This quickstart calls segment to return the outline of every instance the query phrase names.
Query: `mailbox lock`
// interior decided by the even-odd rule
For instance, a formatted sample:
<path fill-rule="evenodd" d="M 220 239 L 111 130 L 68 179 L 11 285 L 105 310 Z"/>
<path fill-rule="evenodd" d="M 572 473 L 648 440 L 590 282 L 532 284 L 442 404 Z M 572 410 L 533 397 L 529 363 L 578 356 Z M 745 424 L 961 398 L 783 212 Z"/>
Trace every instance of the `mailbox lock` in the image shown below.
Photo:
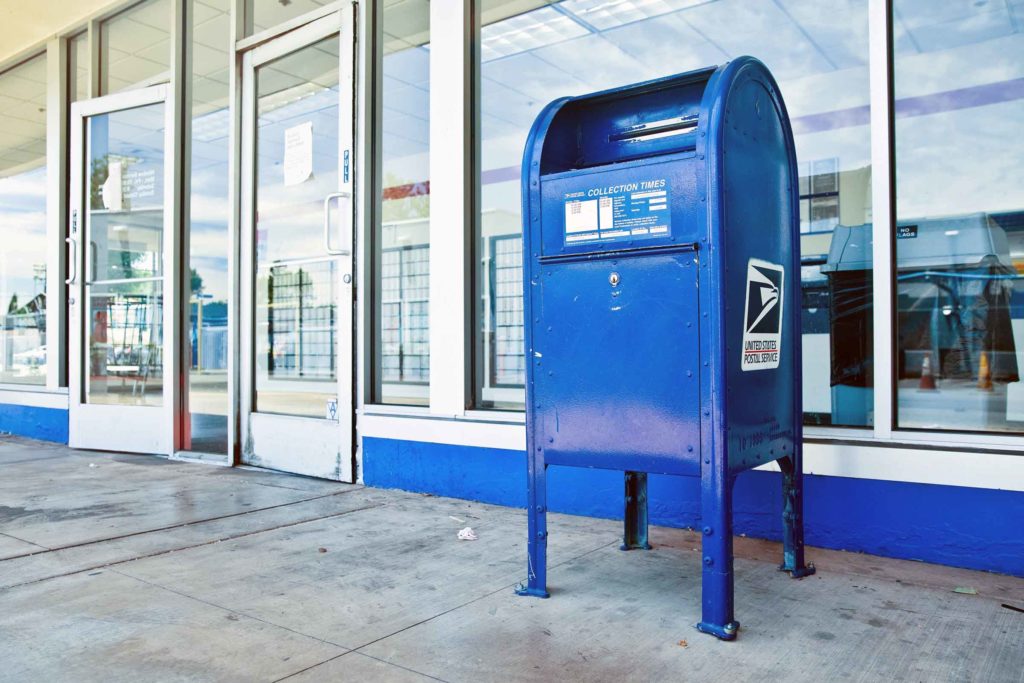
<path fill-rule="evenodd" d="M 610 285 L 614 287 L 618 285 L 620 280 L 620 277 L 618 273 L 613 271 L 609 276 L 609 281 Z"/>

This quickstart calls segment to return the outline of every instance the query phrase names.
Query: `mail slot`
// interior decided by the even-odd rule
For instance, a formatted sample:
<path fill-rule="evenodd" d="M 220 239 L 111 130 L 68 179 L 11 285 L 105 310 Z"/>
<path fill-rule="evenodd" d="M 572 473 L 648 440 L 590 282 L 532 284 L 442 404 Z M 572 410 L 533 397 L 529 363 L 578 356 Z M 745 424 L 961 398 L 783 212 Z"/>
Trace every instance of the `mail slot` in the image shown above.
<path fill-rule="evenodd" d="M 803 553 L 800 364 L 800 269 L 796 163 L 791 128 L 778 87 L 766 67 L 756 59 L 743 56 L 724 65 L 593 94 L 555 100 L 540 113 L 529 135 L 523 161 L 524 278 L 529 502 L 528 579 L 519 593 L 547 598 L 546 471 L 548 464 L 624 471 L 624 549 L 648 549 L 647 478 L 649 473 L 701 478 L 702 614 L 698 629 L 724 639 L 734 639 L 739 626 L 733 615 L 732 489 L 739 473 L 776 460 L 783 473 L 784 569 L 797 578 L 813 572 Z"/>

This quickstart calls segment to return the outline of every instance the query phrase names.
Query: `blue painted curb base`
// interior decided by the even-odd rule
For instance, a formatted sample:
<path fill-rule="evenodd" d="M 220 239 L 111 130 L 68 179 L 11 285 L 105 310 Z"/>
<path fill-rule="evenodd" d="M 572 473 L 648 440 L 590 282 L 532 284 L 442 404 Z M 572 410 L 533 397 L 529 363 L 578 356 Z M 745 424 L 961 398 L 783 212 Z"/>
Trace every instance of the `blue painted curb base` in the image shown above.
<path fill-rule="evenodd" d="M 69 415 L 66 409 L 47 408 L 12 404 L 0 404 L 0 431 L 30 438 L 66 444 L 68 443 Z"/>
<path fill-rule="evenodd" d="M 806 544 L 814 546 L 1024 576 L 1024 492 L 810 475 L 805 475 Z M 526 506 L 526 459 L 523 451 L 458 446 L 366 437 L 363 441 L 364 480 L 367 485 L 433 494 L 521 508 Z M 622 519 L 622 472 L 549 466 L 549 510 L 608 519 Z M 734 491 L 734 533 L 777 541 L 781 539 L 781 473 L 754 471 L 739 475 Z M 692 478 L 651 475 L 648 490 L 650 523 L 663 526 L 700 529 L 699 482 Z"/>

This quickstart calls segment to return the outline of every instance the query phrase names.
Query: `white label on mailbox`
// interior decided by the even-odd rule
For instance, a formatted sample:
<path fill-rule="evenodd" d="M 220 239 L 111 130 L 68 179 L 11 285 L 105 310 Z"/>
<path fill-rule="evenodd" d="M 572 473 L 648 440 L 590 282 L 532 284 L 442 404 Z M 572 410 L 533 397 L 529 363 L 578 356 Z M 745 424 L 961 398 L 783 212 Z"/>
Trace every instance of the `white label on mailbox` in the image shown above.
<path fill-rule="evenodd" d="M 594 231 L 598 230 L 598 200 L 583 201 L 575 200 L 565 202 L 565 234 Z"/>
<path fill-rule="evenodd" d="M 576 191 L 564 194 L 564 245 L 664 237 L 671 234 L 671 214 L 669 206 L 668 178 L 657 178 L 588 188 L 583 191 Z"/>
<path fill-rule="evenodd" d="M 746 371 L 777 369 L 780 361 L 784 281 L 784 268 L 780 265 L 752 258 L 748 261 L 741 369 Z"/>

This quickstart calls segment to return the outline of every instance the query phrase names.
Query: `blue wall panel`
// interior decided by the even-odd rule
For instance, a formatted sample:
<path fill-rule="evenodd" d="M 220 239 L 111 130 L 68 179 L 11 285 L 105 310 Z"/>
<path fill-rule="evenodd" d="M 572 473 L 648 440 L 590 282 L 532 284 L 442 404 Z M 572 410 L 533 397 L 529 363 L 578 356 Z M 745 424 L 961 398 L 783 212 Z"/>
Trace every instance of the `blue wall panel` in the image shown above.
<path fill-rule="evenodd" d="M 805 479 L 806 542 L 811 545 L 1024 576 L 1024 493 L 984 489 L 808 475 Z M 526 506 L 526 469 L 524 452 L 373 438 L 363 439 L 363 477 L 367 485 L 435 494 L 516 507 Z M 619 472 L 550 466 L 548 480 L 549 502 L 552 511 L 606 518 L 622 518 L 623 479 Z M 736 533 L 778 540 L 781 536 L 781 481 L 778 473 L 753 471 L 741 474 L 736 483 L 734 509 Z M 649 479 L 649 514 L 652 524 L 691 528 L 699 524 L 699 479 L 653 475 Z"/>
<path fill-rule="evenodd" d="M 68 443 L 69 416 L 67 409 L 59 409 L 35 407 L 10 404 L 0 404 L 0 431 L 37 439 L 62 443 Z"/>

